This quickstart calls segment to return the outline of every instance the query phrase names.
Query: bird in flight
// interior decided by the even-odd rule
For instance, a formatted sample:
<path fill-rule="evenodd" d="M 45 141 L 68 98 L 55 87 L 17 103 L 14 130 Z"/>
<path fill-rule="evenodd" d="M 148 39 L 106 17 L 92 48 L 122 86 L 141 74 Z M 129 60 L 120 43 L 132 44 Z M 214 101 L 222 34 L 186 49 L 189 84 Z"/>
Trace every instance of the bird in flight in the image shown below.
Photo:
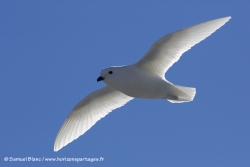
<path fill-rule="evenodd" d="M 97 78 L 97 82 L 102 81 L 108 85 L 88 95 L 79 102 L 72 110 L 59 131 L 55 140 L 54 147 L 54 151 L 57 151 L 82 135 L 94 125 L 99 120 L 107 115 L 111 111 L 124 105 L 134 98 L 161 99 L 165 99 L 173 103 L 191 102 L 196 94 L 196 89 L 194 88 L 181 86 L 173 84 L 165 79 L 165 73 L 174 63 L 178 61 L 182 54 L 201 41 L 213 33 L 227 22 L 231 17 L 230 16 L 204 22 L 178 31 L 177 31 L 164 36 L 155 42 L 144 56 L 139 61 L 134 64 L 125 66 L 116 66 L 107 68 L 102 70 L 101 75 Z"/>

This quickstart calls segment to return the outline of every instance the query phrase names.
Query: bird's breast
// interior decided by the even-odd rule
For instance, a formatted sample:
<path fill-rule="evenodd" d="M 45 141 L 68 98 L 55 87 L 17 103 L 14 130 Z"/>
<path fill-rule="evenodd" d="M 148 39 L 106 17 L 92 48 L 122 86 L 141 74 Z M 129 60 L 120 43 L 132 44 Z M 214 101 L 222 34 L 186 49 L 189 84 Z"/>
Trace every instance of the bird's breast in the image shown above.
<path fill-rule="evenodd" d="M 110 86 L 123 93 L 129 96 L 139 98 L 148 98 L 163 99 L 167 92 L 167 82 L 163 79 L 157 76 L 151 74 L 136 72 L 134 72 L 129 75 L 120 78 L 120 80 L 114 83 L 109 83 Z"/>

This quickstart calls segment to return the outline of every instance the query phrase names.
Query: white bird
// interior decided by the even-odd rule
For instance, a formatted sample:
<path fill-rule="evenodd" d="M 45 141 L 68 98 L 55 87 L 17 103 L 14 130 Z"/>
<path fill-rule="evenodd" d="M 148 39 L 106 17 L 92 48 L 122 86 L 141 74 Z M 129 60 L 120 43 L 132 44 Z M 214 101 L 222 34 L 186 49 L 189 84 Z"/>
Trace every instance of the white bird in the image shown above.
<path fill-rule="evenodd" d="M 182 54 L 188 50 L 193 46 L 206 38 L 226 23 L 232 17 L 228 16 L 198 24 L 166 35 L 154 43 L 144 57 L 136 63 L 131 65 L 125 66 L 110 67 L 102 70 L 100 76 L 96 81 L 104 81 L 107 85 L 105 87 L 90 94 L 80 101 L 73 109 L 62 126 L 55 140 L 54 147 L 54 151 L 57 151 L 82 135 L 94 125 L 99 120 L 107 115 L 111 111 L 124 105 L 134 98 L 165 99 L 173 103 L 187 102 L 192 101 L 197 90 L 193 88 L 175 85 L 165 79 L 165 73 L 174 63 L 178 61 Z"/>

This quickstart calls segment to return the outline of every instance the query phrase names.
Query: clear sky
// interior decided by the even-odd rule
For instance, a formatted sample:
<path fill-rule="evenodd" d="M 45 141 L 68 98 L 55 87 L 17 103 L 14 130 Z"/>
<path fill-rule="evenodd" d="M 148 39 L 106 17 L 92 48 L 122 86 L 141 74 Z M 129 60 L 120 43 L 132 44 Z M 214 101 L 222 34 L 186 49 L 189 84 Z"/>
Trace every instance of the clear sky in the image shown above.
<path fill-rule="evenodd" d="M 207 1 L 162 1 L 87 1 L 25 1 L 1 0 L 0 5 L 0 109 L 1 113 L 0 122 L 1 141 L 0 146 L 0 166 L 49 166 L 118 166 L 122 167 L 133 166 L 206 167 L 250 167 L 250 162 L 250 91 L 249 87 L 250 83 L 249 75 L 250 69 L 250 9 L 250 1 L 217 1 L 213 0 Z M 96 81 L 102 69 L 110 66 L 131 64 L 139 60 L 146 52 L 154 41 L 166 34 L 198 23 L 225 16 L 232 16 L 231 20 L 209 37 L 184 54 L 181 58 L 167 73 L 166 78 L 176 84 L 198 88 L 194 102 L 179 104 L 172 104 L 165 100 L 155 100 L 135 99 L 123 107 L 114 111 L 101 120 L 82 136 L 62 149 L 58 152 L 53 151 L 54 140 L 62 124 L 76 103 L 93 91 L 106 85 Z M 4 157 L 22 158 L 26 157 L 43 158 L 95 158 L 104 157 L 104 162 L 5 162 Z"/>

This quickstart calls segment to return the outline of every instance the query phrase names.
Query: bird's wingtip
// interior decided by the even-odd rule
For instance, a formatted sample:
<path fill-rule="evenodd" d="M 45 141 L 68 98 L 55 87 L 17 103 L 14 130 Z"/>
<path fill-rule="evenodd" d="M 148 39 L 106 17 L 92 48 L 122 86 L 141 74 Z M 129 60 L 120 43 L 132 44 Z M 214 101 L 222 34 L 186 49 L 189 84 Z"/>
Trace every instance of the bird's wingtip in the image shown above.
<path fill-rule="evenodd" d="M 227 16 L 222 18 L 229 20 L 233 17 L 229 16 Z"/>
<path fill-rule="evenodd" d="M 61 148 L 58 147 L 54 145 L 54 152 L 56 152 L 60 150 Z"/>

